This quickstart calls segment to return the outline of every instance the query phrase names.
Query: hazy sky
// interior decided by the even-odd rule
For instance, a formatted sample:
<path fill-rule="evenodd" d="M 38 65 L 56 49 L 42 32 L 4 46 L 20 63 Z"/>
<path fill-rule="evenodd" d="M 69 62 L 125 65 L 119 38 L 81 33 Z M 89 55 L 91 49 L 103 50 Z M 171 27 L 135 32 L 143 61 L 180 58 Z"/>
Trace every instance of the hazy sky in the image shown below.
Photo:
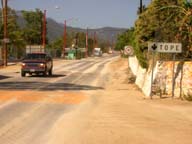
<path fill-rule="evenodd" d="M 47 10 L 47 17 L 51 17 L 52 18 L 58 22 L 63 23 L 65 19 L 68 20 L 67 24 L 76 27 L 86 27 L 95 28 L 109 26 L 113 27 L 117 27 L 128 28 L 134 25 L 134 21 L 136 20 L 137 16 L 137 10 L 139 6 L 139 1 L 141 0 L 8 0 L 8 5 L 12 8 L 18 10 L 33 10 L 36 8 L 38 8 L 42 10 Z M 147 4 L 152 0 L 143 0 L 143 4 Z"/>

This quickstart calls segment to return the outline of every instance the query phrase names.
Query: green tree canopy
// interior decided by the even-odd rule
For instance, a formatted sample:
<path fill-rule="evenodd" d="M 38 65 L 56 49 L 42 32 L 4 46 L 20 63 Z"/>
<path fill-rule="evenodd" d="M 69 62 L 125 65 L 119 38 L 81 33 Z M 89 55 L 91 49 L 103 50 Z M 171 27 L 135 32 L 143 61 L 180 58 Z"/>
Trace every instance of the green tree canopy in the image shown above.
<path fill-rule="evenodd" d="M 39 46 L 42 42 L 42 23 L 43 15 L 42 11 L 41 11 L 38 9 L 34 10 L 36 11 L 22 11 L 23 16 L 26 21 L 26 25 L 23 31 L 24 31 L 24 37 L 28 44 L 39 44 Z"/>
<path fill-rule="evenodd" d="M 157 42 L 181 42 L 183 45 L 183 55 L 187 56 L 190 50 L 191 44 L 191 24 L 192 14 L 191 0 L 190 2 L 185 0 L 153 0 L 151 3 L 143 13 L 139 15 L 139 16 L 135 24 L 135 49 L 136 55 L 138 58 L 142 66 L 147 67 L 147 57 L 146 57 L 148 42 L 156 41 Z"/>
<path fill-rule="evenodd" d="M 124 46 L 129 45 L 133 46 L 134 44 L 134 28 L 131 28 L 129 29 L 125 32 L 120 35 L 118 35 L 117 42 L 115 48 L 116 50 L 120 50 L 124 49 Z"/>
<path fill-rule="evenodd" d="M 15 58 L 20 58 L 22 54 L 22 50 L 24 47 L 25 43 L 23 37 L 23 32 L 20 28 L 17 23 L 17 18 L 16 11 L 8 7 L 7 18 L 7 27 L 8 37 L 10 41 L 9 45 L 8 46 L 9 50 L 8 48 L 8 55 L 12 55 L 11 56 L 15 55 L 17 57 Z M 3 30 L 4 25 L 3 20 L 3 16 L 0 22 L 0 39 L 3 39 L 3 35 L 4 29 Z M 18 53 L 14 54 L 9 52 L 10 47 L 11 47 Z M 2 15 L 2 10 L 0 10 L 0 15 Z"/>

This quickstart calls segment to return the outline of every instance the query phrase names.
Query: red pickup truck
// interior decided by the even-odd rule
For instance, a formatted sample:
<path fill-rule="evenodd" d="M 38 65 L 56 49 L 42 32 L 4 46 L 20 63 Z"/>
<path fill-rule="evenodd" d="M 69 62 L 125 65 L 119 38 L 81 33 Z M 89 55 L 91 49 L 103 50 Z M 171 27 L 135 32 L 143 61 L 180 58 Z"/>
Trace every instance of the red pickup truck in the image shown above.
<path fill-rule="evenodd" d="M 21 72 L 21 76 L 24 77 L 26 76 L 26 73 L 31 74 L 29 75 L 36 74 L 43 74 L 45 77 L 47 74 L 52 75 L 53 64 L 53 60 L 52 60 L 51 56 L 47 55 L 49 54 L 43 53 L 30 53 L 25 56 L 25 57 L 22 61 Z"/>

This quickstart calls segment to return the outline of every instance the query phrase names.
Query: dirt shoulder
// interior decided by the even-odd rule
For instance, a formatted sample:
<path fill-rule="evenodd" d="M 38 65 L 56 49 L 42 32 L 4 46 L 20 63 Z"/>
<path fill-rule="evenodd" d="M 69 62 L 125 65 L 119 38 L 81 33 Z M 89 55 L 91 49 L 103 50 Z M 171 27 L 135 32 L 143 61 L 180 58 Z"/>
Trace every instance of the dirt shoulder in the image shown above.
<path fill-rule="evenodd" d="M 162 99 L 156 98 L 153 100 L 145 99 L 142 93 L 134 83 L 128 83 L 129 76 L 128 65 L 128 61 L 121 58 L 110 64 L 109 69 L 109 79 L 104 90 L 94 92 L 92 101 L 86 107 L 84 111 L 79 111 L 74 114 L 67 114 L 64 119 L 60 121 L 54 129 L 52 134 L 54 135 L 51 143 L 90 144 L 155 144 L 163 144 L 161 143 L 170 144 L 191 144 L 192 142 L 191 136 L 192 128 L 192 107 L 191 103 L 175 99 Z"/>
<path fill-rule="evenodd" d="M 147 144 L 145 143 L 152 144 L 160 144 L 164 143 L 169 144 L 188 144 L 192 143 L 191 137 L 192 127 L 192 115 L 191 117 L 192 108 L 191 103 L 185 102 L 179 100 L 165 99 L 161 100 L 157 98 L 153 100 L 145 100 L 143 94 L 137 87 L 134 83 L 128 83 L 128 77 L 129 79 L 131 74 L 128 70 L 128 63 L 126 59 L 119 59 L 110 65 L 111 77 L 106 90 L 99 93 L 101 97 L 98 104 L 94 110 L 91 114 L 88 121 L 88 128 L 81 139 L 82 143 L 87 143 L 96 144 L 100 143 L 115 144 Z"/>
<path fill-rule="evenodd" d="M 190 134 L 192 131 L 192 118 L 191 114 L 192 110 L 192 106 L 191 103 L 178 100 L 166 99 L 160 100 L 158 97 L 153 100 L 147 100 L 143 99 L 143 95 L 141 91 L 137 87 L 134 83 L 128 83 L 131 74 L 128 69 L 128 63 L 126 59 L 119 59 L 110 65 L 111 77 L 106 91 L 101 92 L 100 95 L 102 95 L 99 104 L 90 117 L 89 124 L 89 129 L 86 133 L 86 136 L 82 139 L 88 143 L 92 143 L 125 144 L 130 143 L 139 144 L 143 143 L 154 144 L 154 143 L 159 144 L 165 143 L 170 144 L 176 143 L 181 144 L 181 143 L 186 144 L 192 143 Z"/>

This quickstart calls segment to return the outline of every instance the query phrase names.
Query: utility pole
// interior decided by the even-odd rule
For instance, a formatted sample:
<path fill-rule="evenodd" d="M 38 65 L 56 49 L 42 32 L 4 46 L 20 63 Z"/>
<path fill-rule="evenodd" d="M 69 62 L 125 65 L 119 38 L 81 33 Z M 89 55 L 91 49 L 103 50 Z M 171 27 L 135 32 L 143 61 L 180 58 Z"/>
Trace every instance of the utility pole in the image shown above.
<path fill-rule="evenodd" d="M 4 32 L 3 47 L 3 62 L 4 66 L 7 66 L 7 46 L 8 40 L 7 25 L 7 0 L 3 0 L 2 5 L 3 3 L 3 16 L 4 28 Z"/>
<path fill-rule="evenodd" d="M 110 51 L 110 43 L 108 38 L 107 42 L 107 46 Z"/>
<path fill-rule="evenodd" d="M 142 0 L 140 0 L 140 15 L 142 13 L 143 9 L 143 7 Z"/>
<path fill-rule="evenodd" d="M 4 1 L 3 3 L 4 0 L 1 0 L 2 10 L 2 18 L 1 16 L 2 20 L 2 24 L 4 20 L 3 17 L 3 11 L 4 3 L 3 5 Z"/>
<path fill-rule="evenodd" d="M 113 40 L 114 36 L 113 34 L 112 36 L 111 45 L 112 51 L 114 48 L 114 38 Z"/>
<path fill-rule="evenodd" d="M 63 42 L 63 46 L 62 57 L 65 58 L 65 54 L 66 42 L 66 19 L 64 22 L 64 33 Z"/>
<path fill-rule="evenodd" d="M 96 32 L 94 32 L 94 48 L 97 47 L 97 41 Z"/>
<path fill-rule="evenodd" d="M 86 53 L 85 57 L 88 57 L 88 29 L 87 27 L 86 34 Z"/>
<path fill-rule="evenodd" d="M 43 26 L 42 39 L 42 45 L 44 50 L 45 50 L 46 42 L 46 10 L 44 10 L 43 19 Z"/>

